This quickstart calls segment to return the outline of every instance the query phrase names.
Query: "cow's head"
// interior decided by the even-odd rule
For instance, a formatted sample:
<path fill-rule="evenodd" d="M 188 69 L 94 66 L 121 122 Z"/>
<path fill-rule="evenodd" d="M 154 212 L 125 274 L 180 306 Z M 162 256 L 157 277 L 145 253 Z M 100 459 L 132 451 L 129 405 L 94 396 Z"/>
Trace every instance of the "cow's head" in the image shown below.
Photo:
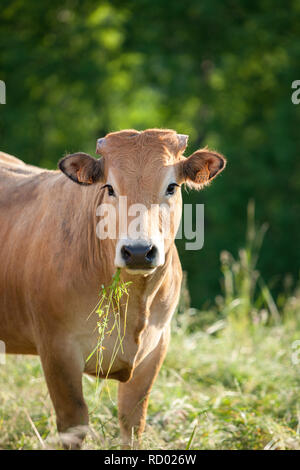
<path fill-rule="evenodd" d="M 126 269 L 132 273 L 149 274 L 165 262 L 165 256 L 174 240 L 180 223 L 182 204 L 180 186 L 184 183 L 193 188 L 200 189 L 207 185 L 224 169 L 226 161 L 223 156 L 206 148 L 197 151 L 187 158 L 183 156 L 189 136 L 179 134 L 171 130 L 152 129 L 141 132 L 130 130 L 111 133 L 104 138 L 98 140 L 96 152 L 103 157 L 98 159 L 83 153 L 68 155 L 59 162 L 59 168 L 73 181 L 82 185 L 97 185 L 103 196 L 101 204 L 111 204 L 114 208 L 117 238 L 115 245 L 115 265 Z"/>

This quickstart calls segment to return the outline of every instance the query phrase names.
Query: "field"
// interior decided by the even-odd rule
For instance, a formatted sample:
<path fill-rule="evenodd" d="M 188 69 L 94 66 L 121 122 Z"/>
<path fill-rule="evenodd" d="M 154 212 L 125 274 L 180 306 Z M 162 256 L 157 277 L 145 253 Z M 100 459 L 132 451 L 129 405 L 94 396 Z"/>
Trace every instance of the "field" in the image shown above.
<path fill-rule="evenodd" d="M 300 46 L 299 33 L 300 1 L 191 0 L 187 2 L 156 0 L 69 0 L 65 2 L 49 0 L 0 0 L 0 150 L 36 167 L 56 170 L 62 157 L 79 152 L 103 159 L 87 183 L 111 185 L 131 203 L 163 203 L 163 174 L 174 174 L 167 185 L 195 176 L 199 183 L 183 185 L 183 234 L 176 242 L 185 277 L 180 303 L 172 321 L 172 333 L 168 354 L 152 390 L 142 449 L 300 449 L 300 216 Z M 31 299 L 44 281 L 52 259 L 62 267 L 58 276 L 51 273 L 50 284 L 60 292 L 61 278 L 77 257 L 82 267 L 98 256 L 91 237 L 94 223 L 106 233 L 106 221 L 115 219 L 120 232 L 124 232 L 118 210 L 111 219 L 103 210 L 103 226 L 95 221 L 87 227 L 92 209 L 102 201 L 99 193 L 66 180 L 61 194 L 49 183 L 42 196 L 25 171 L 12 165 L 11 171 L 3 170 L 3 175 L 14 175 L 19 184 L 14 188 L 0 182 L 0 303 L 2 308 L 3 279 L 10 281 L 4 266 L 14 249 L 18 261 L 9 263 L 15 295 L 28 288 Z M 55 416 L 38 356 L 3 356 L 4 323 L 0 321 L 0 449 L 60 449 Z M 85 375 L 82 382 L 90 414 L 90 431 L 82 449 L 121 449 L 117 411 L 117 381 L 98 381 Z M 118 307 L 111 309 L 121 299 L 122 279 L 117 268 L 109 285 L 102 286 L 103 278 L 99 271 L 98 342 L 95 350 L 104 351 L 108 319 L 113 318 L 120 342 Z M 178 134 L 178 145 L 174 135 L 142 136 L 139 144 L 129 138 L 104 148 L 96 154 L 96 143 L 112 132 L 124 130 L 172 129 Z M 181 155 L 188 157 L 206 148 L 226 156 L 226 169 L 217 177 L 218 166 L 204 163 L 197 177 L 192 159 L 182 172 Z M 205 215 L 204 249 L 189 251 L 185 242 L 203 241 L 202 208 Z M 23 263 L 36 277 L 42 269 L 41 283 L 22 279 Z M 44 265 L 29 256 L 38 246 L 45 246 Z M 214 180 L 210 186 L 196 191 L 204 174 Z M 29 209 L 32 199 L 40 204 L 41 216 Z M 141 233 L 145 230 L 137 220 L 127 228 Z M 159 217 L 162 227 L 172 220 L 173 216 Z M 182 135 L 188 136 L 188 145 L 182 154 Z M 63 278 L 75 287 L 73 274 Z M 105 257 L 102 270 L 106 273 L 110 262 Z M 40 305 L 52 299 L 37 296 Z M 55 251 L 45 244 L 51 238 Z M 79 169 L 79 180 L 87 172 Z M 248 225 L 244 214 L 248 203 Z M 76 242 L 87 246 L 87 254 Z M 18 255 L 26 242 L 26 253 Z M 164 168 L 157 166 L 161 158 Z"/>
<path fill-rule="evenodd" d="M 299 397 L 300 375 L 300 290 L 284 293 L 275 301 L 256 269 L 257 256 L 265 228 L 255 231 L 250 211 L 250 219 L 246 246 L 235 260 L 229 253 L 221 253 L 221 265 L 223 276 L 223 296 L 216 299 L 216 304 L 207 311 L 197 311 L 187 306 L 187 293 L 183 292 L 181 303 L 173 322 L 173 332 L 168 355 L 151 394 L 146 431 L 143 438 L 142 447 L 148 449 L 300 449 L 300 408 Z M 0 449 L 38 449 L 59 447 L 54 414 L 38 358 L 7 357 L 6 364 L 0 365 Z M 97 388 L 95 380 L 85 376 L 83 380 L 85 394 L 90 410 L 91 430 L 83 449 L 120 449 L 116 398 L 117 382 L 103 381 Z"/>

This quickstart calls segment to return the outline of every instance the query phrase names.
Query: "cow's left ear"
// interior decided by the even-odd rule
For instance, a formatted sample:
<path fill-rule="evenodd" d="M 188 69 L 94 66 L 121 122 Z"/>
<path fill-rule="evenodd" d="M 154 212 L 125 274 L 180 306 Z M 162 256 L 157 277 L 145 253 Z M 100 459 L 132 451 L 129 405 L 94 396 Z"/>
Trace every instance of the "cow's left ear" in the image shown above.
<path fill-rule="evenodd" d="M 224 156 L 218 153 L 205 148 L 195 152 L 189 157 L 180 162 L 182 166 L 181 173 L 183 180 L 190 186 L 196 189 L 200 189 L 211 182 L 226 166 L 226 160 Z"/>
<path fill-rule="evenodd" d="M 89 185 L 101 180 L 103 173 L 103 162 L 102 158 L 97 159 L 85 153 L 76 153 L 67 156 L 61 159 L 58 164 L 60 170 L 73 181 L 79 184 L 84 185 Z"/>

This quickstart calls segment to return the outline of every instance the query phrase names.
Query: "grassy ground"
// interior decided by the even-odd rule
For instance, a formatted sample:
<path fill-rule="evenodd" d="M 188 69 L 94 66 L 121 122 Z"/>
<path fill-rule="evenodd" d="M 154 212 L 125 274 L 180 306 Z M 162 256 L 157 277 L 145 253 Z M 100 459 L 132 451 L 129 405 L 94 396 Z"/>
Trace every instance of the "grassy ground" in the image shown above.
<path fill-rule="evenodd" d="M 217 298 L 216 306 L 208 311 L 196 311 L 181 304 L 173 323 L 173 333 L 168 355 L 151 394 L 146 431 L 143 438 L 143 448 L 152 449 L 300 449 L 300 404 L 299 400 L 300 370 L 300 292 L 282 294 L 275 302 L 255 267 L 264 229 L 255 230 L 250 218 L 246 248 L 240 251 L 237 261 L 227 252 L 221 255 L 221 265 L 224 278 L 223 297 Z M 54 412 L 49 397 L 38 358 L 17 357 L 8 357 L 5 365 L 0 365 L 0 449 L 40 449 L 44 446 L 57 447 L 57 437 Z M 85 376 L 83 380 L 85 395 L 90 409 L 91 431 L 84 445 L 84 449 L 118 449 L 120 445 L 116 399 L 117 383 L 111 381 L 101 382 L 100 397 L 96 394 L 95 380 Z"/>
<path fill-rule="evenodd" d="M 230 320 L 221 320 L 203 330 L 197 329 L 192 333 L 195 320 L 202 313 L 190 310 L 177 318 L 173 325 L 173 337 L 167 358 L 152 392 L 149 408 L 148 423 L 142 446 L 151 449 L 184 449 L 189 446 L 193 449 L 262 449 L 267 448 L 290 449 L 300 449 L 300 408 L 299 404 L 300 364 L 296 364 L 298 358 L 297 350 L 293 348 L 294 341 L 300 339 L 300 316 L 292 306 L 290 316 L 287 311 L 284 320 L 273 326 L 259 324 L 238 330 Z M 38 358 L 8 357 L 6 365 L 0 365 L 1 388 L 0 393 L 0 449 L 40 449 L 42 445 L 34 430 L 34 425 L 45 444 L 53 446 L 56 440 L 55 419 Z M 112 449 L 119 447 L 119 435 L 116 402 L 116 383 L 112 381 L 104 382 L 100 399 L 95 395 L 95 381 L 85 376 L 84 387 L 90 410 L 92 433 L 86 441 L 85 448 Z"/>

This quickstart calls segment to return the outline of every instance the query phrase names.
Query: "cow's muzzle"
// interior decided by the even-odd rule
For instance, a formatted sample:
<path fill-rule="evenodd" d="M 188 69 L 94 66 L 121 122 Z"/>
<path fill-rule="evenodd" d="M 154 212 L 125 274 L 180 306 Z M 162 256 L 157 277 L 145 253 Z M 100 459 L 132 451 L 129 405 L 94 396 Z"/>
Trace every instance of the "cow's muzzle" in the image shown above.
<path fill-rule="evenodd" d="M 142 269 L 140 270 L 154 269 L 157 265 L 157 255 L 158 251 L 155 245 L 146 244 L 139 242 L 134 244 L 126 245 L 121 246 L 121 256 L 124 263 L 127 268 L 137 270 Z"/>

